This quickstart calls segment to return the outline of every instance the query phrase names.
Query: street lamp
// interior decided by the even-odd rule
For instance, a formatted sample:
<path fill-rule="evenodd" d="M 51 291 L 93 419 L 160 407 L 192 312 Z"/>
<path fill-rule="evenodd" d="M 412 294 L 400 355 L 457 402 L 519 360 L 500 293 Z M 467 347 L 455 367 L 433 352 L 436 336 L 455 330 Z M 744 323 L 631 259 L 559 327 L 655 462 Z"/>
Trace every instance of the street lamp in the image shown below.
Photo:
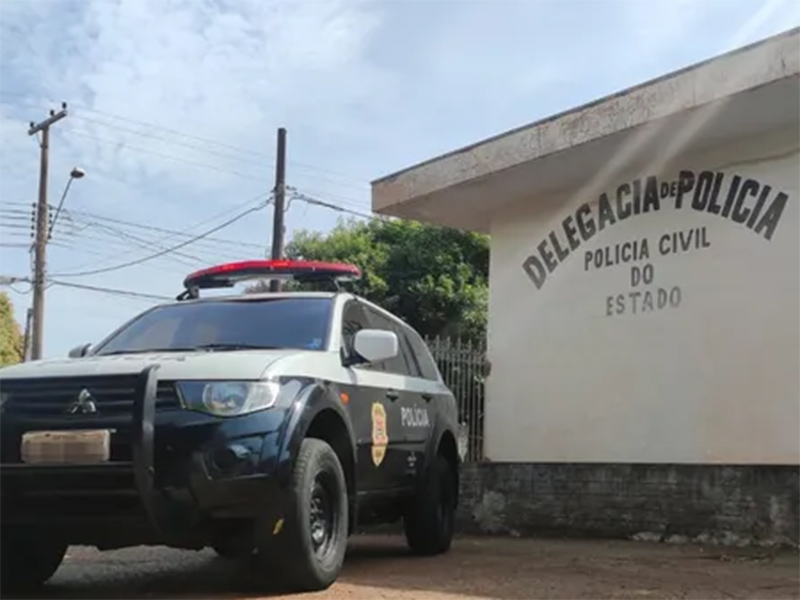
<path fill-rule="evenodd" d="M 50 240 L 53 229 L 70 187 L 73 180 L 83 178 L 86 174 L 85 170 L 75 166 L 70 172 L 70 176 L 63 192 L 58 206 L 48 231 L 48 240 Z"/>

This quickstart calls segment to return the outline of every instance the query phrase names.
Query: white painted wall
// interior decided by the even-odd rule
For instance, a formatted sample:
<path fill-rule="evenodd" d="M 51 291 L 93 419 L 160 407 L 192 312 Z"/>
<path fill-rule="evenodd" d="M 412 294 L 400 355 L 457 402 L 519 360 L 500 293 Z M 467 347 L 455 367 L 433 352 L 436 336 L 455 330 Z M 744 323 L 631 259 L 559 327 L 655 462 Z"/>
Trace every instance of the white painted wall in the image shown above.
<path fill-rule="evenodd" d="M 777 136 L 766 136 L 700 156 L 683 156 L 669 165 L 583 186 L 591 188 L 551 198 L 534 198 L 509 208 L 493 219 L 490 274 L 489 355 L 494 367 L 488 381 L 485 452 L 492 461 L 558 461 L 798 464 L 800 457 L 800 255 L 798 196 L 800 153 L 796 132 Z M 674 196 L 660 198 L 660 209 L 619 221 L 584 241 L 559 265 L 538 289 L 523 269 L 523 263 L 554 230 L 561 245 L 568 245 L 561 222 L 588 201 L 596 222 L 600 192 L 606 192 L 614 207 L 618 185 L 655 174 L 660 185 L 677 181 L 680 170 L 722 172 L 720 206 L 735 175 L 758 182 L 758 192 L 771 185 L 764 211 L 781 191 L 789 197 L 771 240 L 734 220 L 692 208 L 693 192 L 684 197 L 682 209 L 676 209 Z M 607 315 L 609 298 L 640 290 L 668 290 L 680 288 L 680 305 L 632 315 L 629 298 L 624 314 Z M 650 259 L 597 269 L 585 267 L 585 252 L 644 238 L 649 242 Z M 659 239 L 663 234 L 703 228 L 709 246 L 679 254 L 659 255 Z M 650 263 L 653 269 L 653 283 L 631 288 L 631 267 Z M 747 197 L 743 205 L 751 209 L 758 198 Z"/>

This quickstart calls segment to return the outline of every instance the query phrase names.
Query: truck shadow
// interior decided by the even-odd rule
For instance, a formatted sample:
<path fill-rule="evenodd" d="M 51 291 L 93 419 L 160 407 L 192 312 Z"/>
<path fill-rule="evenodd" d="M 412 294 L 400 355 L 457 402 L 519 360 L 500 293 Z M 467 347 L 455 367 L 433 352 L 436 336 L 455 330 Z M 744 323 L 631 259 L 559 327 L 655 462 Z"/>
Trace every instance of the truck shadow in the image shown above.
<path fill-rule="evenodd" d="M 342 574 L 329 592 L 298 596 L 302 598 L 391 598 L 394 592 L 403 597 L 425 598 L 428 593 L 500 600 L 528 600 L 539 598 L 631 597 L 645 592 L 656 597 L 683 597 L 690 595 L 707 598 L 730 597 L 730 589 L 747 597 L 800 598 L 800 578 L 797 574 L 797 553 L 781 554 L 767 560 L 748 559 L 743 552 L 736 552 L 737 561 L 724 561 L 714 553 L 693 547 L 673 547 L 625 542 L 491 539 L 458 538 L 449 554 L 432 557 L 414 557 L 409 552 L 401 535 L 359 535 L 351 539 Z M 299 597 L 278 586 L 256 582 L 244 564 L 218 558 L 211 552 L 184 552 L 160 548 L 138 548 L 104 553 L 77 547 L 48 585 L 34 594 L 13 596 L 3 592 L 2 598 L 217 598 Z"/>
<path fill-rule="evenodd" d="M 163 562 L 137 559 L 128 560 L 126 554 L 133 551 L 114 552 L 114 558 L 101 555 L 94 561 L 78 561 L 65 563 L 52 579 L 41 589 L 32 593 L 3 593 L 3 598 L 29 599 L 62 598 L 81 598 L 90 599 L 113 598 L 250 598 L 280 594 L 280 589 L 267 590 L 253 582 L 242 566 L 216 557 L 207 553 L 182 552 L 184 558 L 166 557 Z M 170 551 L 158 549 L 165 553 Z"/>
<path fill-rule="evenodd" d="M 293 593 L 276 585 L 255 581 L 245 565 L 219 558 L 211 551 L 196 552 L 171 550 L 163 548 L 135 548 L 110 552 L 101 552 L 85 548 L 70 549 L 68 558 L 50 582 L 43 588 L 32 594 L 2 594 L 2 598 L 84 598 L 89 599 L 126 598 L 236 598 L 293 597 Z M 419 558 L 411 555 L 402 536 L 377 535 L 367 536 L 358 535 L 351 539 L 343 570 L 337 582 L 329 592 L 335 598 L 339 590 L 354 598 L 371 598 L 390 591 L 441 592 L 473 594 L 477 588 L 483 597 L 507 600 L 528 600 L 525 592 L 512 593 L 495 583 L 483 581 L 487 575 L 484 569 L 476 569 L 473 575 L 465 574 L 462 564 L 466 556 L 468 563 L 482 560 L 477 552 L 457 546 L 446 556 Z M 313 596 L 322 599 L 329 596 L 324 592 Z M 466 571 L 474 570 L 468 564 Z"/>
<path fill-rule="evenodd" d="M 109 552 L 101 552 L 86 548 L 71 548 L 65 561 L 57 573 L 43 588 L 31 593 L 13 593 L 3 590 L 2 597 L 11 599 L 74 598 L 96 599 L 115 598 L 262 598 L 294 594 L 277 584 L 255 580 L 245 564 L 219 558 L 211 551 L 196 552 L 171 550 L 164 548 L 134 548 Z M 349 581 L 356 585 L 361 572 L 368 572 L 372 564 L 394 565 L 393 570 L 398 570 L 404 558 L 411 558 L 406 548 L 386 536 L 365 545 L 358 535 L 349 546 L 343 572 L 339 581 Z"/>

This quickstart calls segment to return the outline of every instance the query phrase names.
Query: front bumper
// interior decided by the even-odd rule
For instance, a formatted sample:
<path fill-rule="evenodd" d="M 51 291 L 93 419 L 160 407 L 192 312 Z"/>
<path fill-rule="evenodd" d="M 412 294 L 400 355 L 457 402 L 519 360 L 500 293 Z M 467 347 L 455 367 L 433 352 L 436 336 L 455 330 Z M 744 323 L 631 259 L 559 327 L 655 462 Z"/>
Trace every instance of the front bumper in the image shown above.
<path fill-rule="evenodd" d="M 284 501 L 284 488 L 275 477 L 285 419 L 285 411 L 271 410 L 235 418 L 221 419 L 181 409 L 157 411 L 158 366 L 144 368 L 138 377 L 130 415 L 69 415 L 56 418 L 23 418 L 4 414 L 2 425 L 2 462 L 0 466 L 0 509 L 4 526 L 33 525 L 57 528 L 74 543 L 163 543 L 193 535 L 203 536 L 205 524 L 216 519 L 264 517 L 272 509 L 278 514 Z M 57 465 L 32 465 L 21 462 L 18 450 L 23 432 L 34 430 L 115 428 L 110 462 L 87 466 Z M 129 520 L 132 527 L 119 527 Z"/>

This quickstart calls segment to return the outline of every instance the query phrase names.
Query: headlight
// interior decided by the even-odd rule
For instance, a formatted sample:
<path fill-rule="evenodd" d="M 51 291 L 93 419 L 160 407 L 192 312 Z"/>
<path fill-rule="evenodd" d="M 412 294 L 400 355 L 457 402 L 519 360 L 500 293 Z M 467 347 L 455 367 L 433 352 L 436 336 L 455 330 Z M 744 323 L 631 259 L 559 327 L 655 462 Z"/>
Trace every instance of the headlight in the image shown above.
<path fill-rule="evenodd" d="M 280 383 L 273 381 L 225 381 L 205 382 L 193 381 L 191 382 L 179 382 L 178 387 L 186 409 L 203 412 L 222 417 L 231 417 L 250 413 L 272 407 L 277 401 L 280 391 Z"/>

